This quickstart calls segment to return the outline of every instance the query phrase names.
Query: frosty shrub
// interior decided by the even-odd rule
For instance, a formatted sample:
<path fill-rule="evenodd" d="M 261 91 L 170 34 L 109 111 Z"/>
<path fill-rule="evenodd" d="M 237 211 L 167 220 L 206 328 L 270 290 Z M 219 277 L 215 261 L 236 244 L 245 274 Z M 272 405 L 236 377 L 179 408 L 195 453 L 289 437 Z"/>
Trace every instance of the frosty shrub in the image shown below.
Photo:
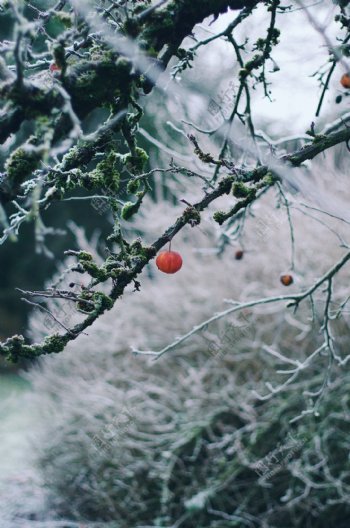
<path fill-rule="evenodd" d="M 130 347 L 158 350 L 225 307 L 224 299 L 246 300 L 281 293 L 284 287 L 275 279 L 288 263 L 290 244 L 285 208 L 279 208 L 268 237 L 255 229 L 257 219 L 247 225 L 246 253 L 241 261 L 234 260 L 234 249 L 228 245 L 220 256 L 210 251 L 216 244 L 216 233 L 204 222 L 201 230 L 187 229 L 177 243 L 187 265 L 176 277 L 159 276 L 152 265 L 140 292 L 129 291 L 123 299 L 123 310 L 113 310 L 104 315 L 87 335 L 83 335 L 57 357 L 49 357 L 30 373 L 34 402 L 41 415 L 33 451 L 49 496 L 49 502 L 59 517 L 82 522 L 109 521 L 116 527 L 203 527 L 262 526 L 271 528 L 345 526 L 349 510 L 349 447 L 348 428 L 350 380 L 347 368 L 333 368 L 327 378 L 329 357 L 321 351 L 314 362 L 307 361 L 323 340 L 317 321 L 311 321 L 309 307 L 301 305 L 295 315 L 276 304 L 262 305 L 245 311 L 243 316 L 233 314 L 210 324 L 156 361 L 142 355 L 132 355 Z M 305 215 L 293 210 L 294 231 L 298 256 L 305 271 L 291 288 L 299 288 L 320 276 L 338 255 L 337 238 L 332 230 L 332 218 L 326 225 L 312 220 L 306 229 Z M 336 351 L 346 353 L 347 316 L 345 310 L 337 323 Z M 268 226 L 270 197 L 255 210 L 256 215 Z M 153 215 L 145 215 L 140 223 L 150 233 L 157 227 Z M 348 276 L 343 273 L 338 290 L 343 300 L 349 293 Z M 32 321 L 33 336 L 38 338 L 44 328 L 37 314 Z M 324 309 L 321 297 L 315 300 L 315 318 L 321 317 Z M 296 378 L 283 385 L 297 365 L 302 365 Z M 157 219 L 162 219 L 167 205 L 157 204 Z M 325 160 L 325 166 L 332 172 L 332 161 Z M 316 176 L 322 178 L 322 171 L 315 165 Z"/>

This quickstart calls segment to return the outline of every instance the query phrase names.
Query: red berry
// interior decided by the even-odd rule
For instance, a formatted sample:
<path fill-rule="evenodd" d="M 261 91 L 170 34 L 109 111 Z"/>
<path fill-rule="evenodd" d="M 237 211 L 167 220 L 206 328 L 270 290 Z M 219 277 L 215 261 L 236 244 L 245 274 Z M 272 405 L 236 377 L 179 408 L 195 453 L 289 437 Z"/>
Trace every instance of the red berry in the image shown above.
<path fill-rule="evenodd" d="M 52 62 L 49 67 L 50 71 L 53 72 L 58 71 L 62 68 L 59 68 L 59 67 L 56 63 Z"/>
<path fill-rule="evenodd" d="M 235 258 L 236 260 L 240 260 L 242 259 L 244 254 L 243 250 L 240 249 L 236 251 L 235 254 Z"/>
<path fill-rule="evenodd" d="M 350 74 L 348 73 L 344 73 L 341 78 L 340 82 L 343 87 L 349 89 L 350 87 Z"/>
<path fill-rule="evenodd" d="M 165 273 L 170 274 L 175 273 L 181 269 L 183 261 L 181 256 L 179 253 L 172 251 L 163 251 L 157 256 L 156 260 L 156 264 L 159 270 Z"/>
<path fill-rule="evenodd" d="M 281 283 L 285 286 L 290 286 L 294 281 L 293 276 L 289 274 L 282 274 L 280 277 L 280 279 Z"/>

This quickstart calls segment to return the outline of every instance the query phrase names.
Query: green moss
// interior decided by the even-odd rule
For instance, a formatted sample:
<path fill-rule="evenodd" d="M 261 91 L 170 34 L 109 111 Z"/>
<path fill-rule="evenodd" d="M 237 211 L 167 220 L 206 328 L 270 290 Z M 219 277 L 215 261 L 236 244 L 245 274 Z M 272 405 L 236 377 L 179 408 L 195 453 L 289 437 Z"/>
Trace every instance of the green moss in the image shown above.
<path fill-rule="evenodd" d="M 93 257 L 90 253 L 83 251 L 79 251 L 76 255 L 82 268 L 86 272 L 92 277 L 96 279 L 100 282 L 104 282 L 109 278 L 109 274 L 104 266 L 99 266 L 94 262 Z"/>
<path fill-rule="evenodd" d="M 156 255 L 157 251 L 155 247 L 151 245 L 152 246 L 143 246 L 142 250 L 142 254 L 149 259 L 153 258 Z"/>
<path fill-rule="evenodd" d="M 223 223 L 226 219 L 226 214 L 222 211 L 218 211 L 214 213 L 213 217 L 214 221 L 215 221 L 220 225 L 224 224 Z"/>
<path fill-rule="evenodd" d="M 258 38 L 256 42 L 255 47 L 257 50 L 261 51 L 263 50 L 265 46 L 265 41 L 266 43 L 265 39 L 262 38 Z"/>
<path fill-rule="evenodd" d="M 219 182 L 218 186 L 220 190 L 221 191 L 226 193 L 227 194 L 229 193 L 232 187 L 233 177 L 234 176 L 228 176 L 224 178 Z"/>
<path fill-rule="evenodd" d="M 278 38 L 280 37 L 281 33 L 281 31 L 277 28 L 272 29 L 271 40 L 273 44 L 277 44 L 278 42 Z"/>
<path fill-rule="evenodd" d="M 249 176 L 249 181 L 257 182 L 261 181 L 263 177 L 267 175 L 268 173 L 267 167 L 263 166 L 256 168 L 252 171 L 251 172 Z"/>
<path fill-rule="evenodd" d="M 115 54 L 101 50 L 101 53 L 96 60 L 83 60 L 69 65 L 64 81 L 65 86 L 72 98 L 72 104 L 78 116 L 85 115 L 91 110 L 97 107 L 115 105 L 117 99 L 125 102 L 129 99 L 133 86 L 131 68 L 133 67 L 128 59 L 122 58 L 116 59 Z"/>
<path fill-rule="evenodd" d="M 130 255 L 137 255 L 141 252 L 143 248 L 141 239 L 136 239 L 135 242 L 134 240 L 130 246 L 129 251 Z"/>
<path fill-rule="evenodd" d="M 77 304 L 77 309 L 81 312 L 91 314 L 98 314 L 110 309 L 113 307 L 113 301 L 110 297 L 105 294 L 101 292 L 93 292 L 86 290 L 80 294 L 81 299 Z M 90 302 L 84 302 L 88 300 Z"/>
<path fill-rule="evenodd" d="M 245 198 L 251 195 L 253 190 L 241 182 L 235 182 L 232 186 L 232 191 L 233 195 L 237 198 Z"/>
<path fill-rule="evenodd" d="M 183 214 L 185 221 L 191 224 L 193 226 L 192 227 L 199 224 L 201 220 L 201 219 L 199 211 L 194 207 L 191 206 L 187 207 Z"/>
<path fill-rule="evenodd" d="M 109 279 L 109 275 L 103 266 L 99 267 L 96 263 L 88 261 L 83 261 L 82 264 L 83 269 L 92 277 L 100 282 L 104 282 Z"/>
<path fill-rule="evenodd" d="M 43 352 L 47 354 L 56 353 L 62 352 L 67 343 L 67 338 L 64 336 L 57 334 L 53 334 L 53 335 L 46 337 L 43 343 L 43 347 L 42 348 Z"/>
<path fill-rule="evenodd" d="M 112 195 L 118 192 L 120 181 L 120 174 L 117 168 L 117 164 L 119 159 L 119 154 L 111 150 L 96 166 L 95 169 L 86 174 L 80 169 L 72 168 L 69 172 L 61 175 L 56 173 L 51 175 L 56 184 L 58 182 L 63 190 L 71 190 L 77 187 L 83 187 L 88 190 L 92 190 L 96 188 L 103 189 Z M 66 170 L 78 163 L 83 165 L 88 152 L 90 152 L 89 158 L 93 157 L 88 144 L 82 143 L 70 149 L 62 161 L 62 169 Z"/>
<path fill-rule="evenodd" d="M 5 168 L 9 177 L 12 181 L 20 183 L 30 176 L 38 168 L 41 158 L 39 153 L 33 149 L 20 147 L 13 151 L 5 164 Z"/>
<path fill-rule="evenodd" d="M 139 147 L 136 147 L 136 155 L 128 154 L 124 157 L 124 160 L 130 171 L 138 173 L 142 172 L 143 169 L 145 165 L 148 161 L 149 157 L 145 150 Z"/>
<path fill-rule="evenodd" d="M 102 42 L 93 41 L 93 43 L 89 49 L 91 61 L 100 61 L 109 62 L 116 59 L 117 54 L 111 50 L 105 47 Z"/>
<path fill-rule="evenodd" d="M 275 176 L 270 172 L 268 172 L 264 177 L 261 184 L 271 186 L 275 184 L 278 179 L 276 176 Z"/>
<path fill-rule="evenodd" d="M 137 213 L 140 207 L 141 203 L 140 201 L 134 202 L 130 202 L 130 201 L 125 203 L 123 207 L 121 212 L 121 216 L 124 220 L 128 220 L 136 213 Z"/>
<path fill-rule="evenodd" d="M 84 251 L 80 251 L 78 254 L 78 259 L 81 261 L 93 261 L 93 257 L 91 253 Z"/>
<path fill-rule="evenodd" d="M 76 88 L 82 90 L 90 89 L 90 88 L 97 79 L 97 72 L 92 69 L 85 72 L 81 73 L 77 79 L 76 84 Z"/>
<path fill-rule="evenodd" d="M 128 183 L 127 186 L 127 192 L 130 194 L 136 194 L 139 189 L 140 185 L 140 180 L 131 179 Z"/>
<path fill-rule="evenodd" d="M 80 294 L 80 299 L 77 303 L 76 306 L 78 311 L 83 313 L 87 313 L 89 314 L 93 312 L 94 312 L 95 308 L 93 304 L 91 304 L 92 298 L 92 294 L 91 292 L 87 290 L 83 290 Z M 85 302 L 85 301 L 89 301 L 90 302 Z"/>
<path fill-rule="evenodd" d="M 141 239 L 137 239 L 130 245 L 129 252 L 130 256 L 135 256 L 140 258 L 145 261 L 148 261 L 149 259 L 154 257 L 156 253 L 156 249 L 152 246 L 143 246 L 142 243 Z"/>
<path fill-rule="evenodd" d="M 246 79 L 246 78 L 249 74 L 249 72 L 247 68 L 241 68 L 239 71 L 239 78 L 241 81 L 245 79 Z"/>
<path fill-rule="evenodd" d="M 106 310 L 110 310 L 113 306 L 113 301 L 110 297 L 105 294 L 101 292 L 94 292 L 93 295 L 93 300 L 98 307 L 98 309 L 102 311 Z"/>
<path fill-rule="evenodd" d="M 117 168 L 118 154 L 112 150 L 102 161 L 98 163 L 95 169 L 89 173 L 88 178 L 92 187 L 97 187 L 106 188 L 112 193 L 117 193 L 119 188 L 120 180 L 120 174 Z"/>
<path fill-rule="evenodd" d="M 69 150 L 64 156 L 62 160 L 62 166 L 65 168 L 69 168 L 73 166 L 78 160 L 79 162 L 79 157 L 81 145 L 75 145 L 75 146 L 69 149 Z"/>

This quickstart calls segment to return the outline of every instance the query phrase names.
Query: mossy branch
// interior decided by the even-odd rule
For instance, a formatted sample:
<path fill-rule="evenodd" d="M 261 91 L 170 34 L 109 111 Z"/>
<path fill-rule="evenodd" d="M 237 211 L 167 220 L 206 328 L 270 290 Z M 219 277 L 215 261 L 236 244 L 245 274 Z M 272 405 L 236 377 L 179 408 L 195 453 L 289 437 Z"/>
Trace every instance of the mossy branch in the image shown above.
<path fill-rule="evenodd" d="M 182 229 L 193 222 L 193 210 L 197 216 L 213 202 L 220 197 L 231 192 L 233 184 L 237 181 L 237 175 L 227 175 L 221 179 L 211 191 L 206 193 L 202 199 L 191 206 L 192 214 L 188 207 L 169 228 L 156 240 L 148 247 L 144 247 L 131 267 L 126 267 L 113 277 L 113 273 L 109 269 L 109 277 L 113 279 L 114 285 L 108 297 L 98 292 L 92 292 L 96 301 L 94 307 L 84 320 L 76 325 L 63 335 L 55 334 L 46 338 L 42 343 L 28 344 L 22 336 L 14 336 L 0 344 L 0 355 L 11 361 L 16 361 L 20 358 L 31 358 L 50 353 L 56 353 L 62 351 L 69 341 L 76 339 L 84 330 L 90 326 L 107 310 L 111 309 L 124 292 L 126 287 L 134 281 L 144 268 L 156 255 L 159 250 L 163 247 Z M 241 171 L 240 176 L 243 181 L 251 183 L 255 191 L 250 193 L 244 198 L 238 201 L 229 213 L 224 213 L 225 217 L 220 219 L 220 223 L 235 214 L 241 209 L 250 205 L 257 197 L 274 183 L 274 178 L 278 179 L 278 175 L 271 177 L 268 167 L 260 167 L 251 171 Z M 292 162 L 294 166 L 299 166 L 307 159 L 311 159 L 328 148 L 350 139 L 350 128 L 326 136 L 319 142 L 313 143 L 292 154 L 283 157 L 281 161 Z M 99 280 L 107 280 L 105 269 L 102 276 L 98 277 L 98 270 L 94 274 Z M 89 262 L 93 265 L 91 258 L 87 257 L 83 261 Z"/>

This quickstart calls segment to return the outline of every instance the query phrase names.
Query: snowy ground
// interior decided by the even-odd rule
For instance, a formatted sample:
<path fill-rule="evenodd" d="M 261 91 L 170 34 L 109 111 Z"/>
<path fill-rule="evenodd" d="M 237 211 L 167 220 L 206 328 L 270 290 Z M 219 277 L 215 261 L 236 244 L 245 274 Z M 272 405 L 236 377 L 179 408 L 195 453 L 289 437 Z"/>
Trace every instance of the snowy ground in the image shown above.
<path fill-rule="evenodd" d="M 35 425 L 35 418 L 30 411 L 28 397 L 30 388 L 28 383 L 18 375 L 12 374 L 3 374 L 0 378 L 0 437 L 1 441 L 0 460 L 0 528 L 14 528 L 18 526 L 29 526 L 26 520 L 24 524 L 19 520 L 14 520 L 19 514 L 34 519 L 34 513 L 43 512 L 44 498 L 37 477 L 34 473 L 30 463 L 30 435 Z M 23 504 L 23 494 L 24 490 L 26 495 L 25 508 Z"/>
<path fill-rule="evenodd" d="M 118 528 L 115 523 L 82 523 L 59 519 L 48 509 L 45 499 L 45 490 L 40 479 L 31 462 L 31 437 L 35 432 L 36 417 L 33 413 L 33 408 L 30 404 L 30 385 L 21 377 L 15 374 L 0 374 L 0 440 L 1 444 L 0 455 L 0 528 Z"/>

